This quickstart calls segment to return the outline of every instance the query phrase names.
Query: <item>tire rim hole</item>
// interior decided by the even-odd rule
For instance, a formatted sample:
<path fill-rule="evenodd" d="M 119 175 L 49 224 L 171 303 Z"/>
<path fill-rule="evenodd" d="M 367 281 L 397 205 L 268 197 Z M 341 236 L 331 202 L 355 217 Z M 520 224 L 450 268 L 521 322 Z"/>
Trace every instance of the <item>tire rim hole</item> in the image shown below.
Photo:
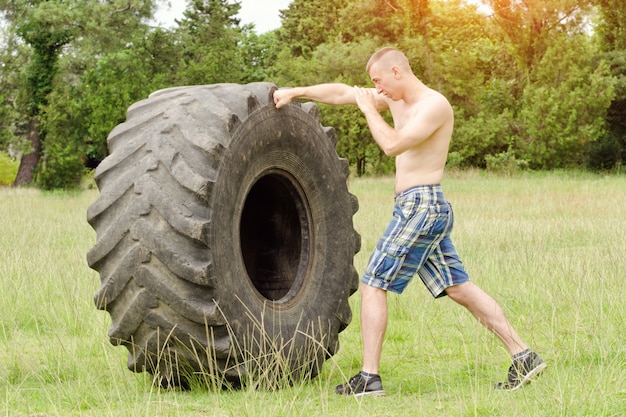
<path fill-rule="evenodd" d="M 296 180 L 286 172 L 270 172 L 260 178 L 250 190 L 246 198 L 240 224 L 240 241 L 243 260 L 249 277 L 254 287 L 264 298 L 276 302 L 288 302 L 296 296 L 304 281 L 309 262 L 309 211 Z"/>

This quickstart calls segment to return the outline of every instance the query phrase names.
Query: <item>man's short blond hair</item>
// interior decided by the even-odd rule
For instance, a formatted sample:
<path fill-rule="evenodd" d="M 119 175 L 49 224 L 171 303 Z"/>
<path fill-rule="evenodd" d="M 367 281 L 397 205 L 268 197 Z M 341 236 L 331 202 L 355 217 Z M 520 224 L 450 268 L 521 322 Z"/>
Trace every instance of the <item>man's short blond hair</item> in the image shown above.
<path fill-rule="evenodd" d="M 394 65 L 397 65 L 406 70 L 410 70 L 410 65 L 408 59 L 404 53 L 395 48 L 391 47 L 384 47 L 375 52 L 370 58 L 368 62 L 365 70 L 369 73 L 372 66 L 377 63 L 381 62 L 386 66 L 390 67 Z"/>

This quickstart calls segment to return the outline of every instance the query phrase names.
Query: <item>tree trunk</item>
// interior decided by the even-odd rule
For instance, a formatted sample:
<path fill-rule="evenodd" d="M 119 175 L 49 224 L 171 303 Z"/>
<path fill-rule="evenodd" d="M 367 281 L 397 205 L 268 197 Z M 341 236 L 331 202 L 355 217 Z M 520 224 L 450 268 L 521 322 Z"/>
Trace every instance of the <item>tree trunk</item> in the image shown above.
<path fill-rule="evenodd" d="M 21 158 L 19 169 L 13 185 L 18 186 L 26 185 L 32 183 L 35 169 L 39 162 L 41 155 L 41 137 L 39 127 L 39 123 L 36 118 L 32 118 L 29 124 L 29 132 L 28 137 L 32 151 Z"/>
<path fill-rule="evenodd" d="M 356 175 L 357 177 L 361 177 L 365 174 L 365 170 L 366 158 L 364 157 L 358 157 L 356 161 Z"/>

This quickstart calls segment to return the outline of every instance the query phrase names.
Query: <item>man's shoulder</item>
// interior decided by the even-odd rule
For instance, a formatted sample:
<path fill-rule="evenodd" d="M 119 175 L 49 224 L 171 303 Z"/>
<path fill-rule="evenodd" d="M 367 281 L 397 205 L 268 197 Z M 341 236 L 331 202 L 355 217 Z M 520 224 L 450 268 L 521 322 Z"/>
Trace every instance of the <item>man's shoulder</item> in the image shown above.
<path fill-rule="evenodd" d="M 449 106 L 450 104 L 448 100 L 443 94 L 438 91 L 431 88 L 428 88 L 427 92 L 424 96 L 424 101 L 426 101 L 430 103 L 436 102 L 436 103 Z"/>
<path fill-rule="evenodd" d="M 433 89 L 429 88 L 420 101 L 416 104 L 415 110 L 419 113 L 425 112 L 432 115 L 436 113 L 440 117 L 453 116 L 453 109 L 447 98 L 441 93 Z"/>

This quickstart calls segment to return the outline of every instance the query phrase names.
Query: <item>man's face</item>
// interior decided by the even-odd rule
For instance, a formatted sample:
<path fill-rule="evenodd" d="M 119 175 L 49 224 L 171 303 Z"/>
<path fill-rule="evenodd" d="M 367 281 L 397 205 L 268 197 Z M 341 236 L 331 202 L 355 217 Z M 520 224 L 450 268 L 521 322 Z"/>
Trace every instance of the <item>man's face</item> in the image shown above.
<path fill-rule="evenodd" d="M 376 63 L 370 69 L 369 75 L 375 87 L 378 94 L 381 94 L 388 98 L 392 100 L 397 100 L 397 98 L 394 98 L 394 86 L 396 79 L 393 72 L 392 68 L 386 68 Z"/>

